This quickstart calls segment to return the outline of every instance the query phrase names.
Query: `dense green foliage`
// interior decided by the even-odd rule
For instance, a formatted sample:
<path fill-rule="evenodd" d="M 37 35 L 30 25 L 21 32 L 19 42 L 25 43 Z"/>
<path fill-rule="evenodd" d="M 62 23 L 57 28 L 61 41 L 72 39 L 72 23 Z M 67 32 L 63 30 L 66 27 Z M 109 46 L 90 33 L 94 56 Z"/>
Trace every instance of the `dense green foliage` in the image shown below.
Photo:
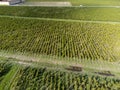
<path fill-rule="evenodd" d="M 18 6 L 13 7 L 5 6 L 1 6 L 0 9 L 0 15 L 16 16 L 29 17 L 47 18 L 51 18 L 66 19 L 81 20 L 86 20 L 90 21 L 88 20 L 103 21 L 120 21 L 120 13 L 119 15 L 120 9 L 118 8 L 87 8 L 71 7 L 55 7 L 57 8 L 51 7 L 16 7 Z"/>
<path fill-rule="evenodd" d="M 31 2 L 40 1 L 60 1 L 58 2 L 66 1 L 70 2 L 74 5 L 120 5 L 119 0 L 25 0 L 28 1 L 33 1 Z"/>
<path fill-rule="evenodd" d="M 6 61 L 2 62 L 4 61 L 0 61 L 0 82 L 1 82 L 5 74 L 6 75 L 10 70 L 12 65 L 10 64 L 12 63 L 7 63 L 7 61 L 5 62 Z"/>
<path fill-rule="evenodd" d="M 43 20 L 32 19 L 16 18 L 8 18 L 2 17 L 4 18 L 0 18 L 0 43 L 1 41 L 0 50 L 16 51 L 25 52 L 27 52 L 37 54 L 53 55 L 54 56 L 65 57 L 78 58 L 82 59 L 99 60 L 106 60 L 111 61 L 116 60 L 120 57 L 119 52 L 120 28 L 120 24 L 114 24 L 116 25 L 108 24 L 100 24 L 90 23 L 70 22 L 57 21 Z"/>
<path fill-rule="evenodd" d="M 47 68 L 34 67 L 26 66 L 16 65 L 14 66 L 13 64 L 12 69 L 12 70 L 8 72 L 8 73 L 12 71 L 14 68 L 18 67 L 14 73 L 10 73 L 13 74 L 11 78 L 9 78 L 9 75 L 6 75 L 4 79 L 1 81 L 0 86 L 2 85 L 2 87 L 0 87 L 1 90 L 34 90 L 67 90 L 84 90 L 82 89 L 89 90 L 119 90 L 120 88 L 120 80 L 118 79 L 114 79 L 105 77 L 95 76 L 84 74 L 71 72 L 67 72 L 56 70 L 49 69 Z M 5 83 L 7 82 L 2 82 L 7 78 L 8 78 L 7 80 L 8 84 Z M 2 68 L 1 65 L 0 68 Z"/>
<path fill-rule="evenodd" d="M 102 89 L 109 90 L 116 89 L 120 89 L 120 80 L 117 80 L 97 77 L 91 76 L 91 77 L 87 75 L 82 75 L 71 73 L 62 72 L 58 71 L 50 71 L 46 70 L 43 68 L 38 69 L 34 68 L 33 68 L 27 67 L 29 68 L 26 68 L 22 71 L 19 73 L 22 74 L 20 78 L 18 79 L 17 88 L 14 89 L 17 90 L 21 90 L 25 89 L 24 90 L 28 88 L 32 90 L 40 90 L 40 88 L 44 89 L 45 90 L 48 88 L 50 90 L 63 90 L 72 89 L 76 90 L 81 89 L 79 90 L 87 89 L 85 90 L 97 89 L 95 90 Z"/>

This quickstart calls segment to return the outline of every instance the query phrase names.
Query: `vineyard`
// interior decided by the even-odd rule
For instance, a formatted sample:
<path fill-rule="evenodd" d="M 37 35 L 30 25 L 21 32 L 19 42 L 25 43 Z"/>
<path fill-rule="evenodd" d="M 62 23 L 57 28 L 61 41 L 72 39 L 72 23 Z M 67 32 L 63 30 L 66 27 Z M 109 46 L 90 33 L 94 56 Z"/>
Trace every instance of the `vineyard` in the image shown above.
<path fill-rule="evenodd" d="M 7 6 L 3 6 L 1 7 L 0 8 L 0 17 L 2 14 L 2 16 L 6 15 L 4 16 L 14 16 L 29 17 L 45 18 L 49 18 L 64 19 L 77 20 L 98 21 L 109 21 L 107 22 L 111 21 L 113 22 L 120 21 L 120 14 L 118 14 L 120 11 L 120 9 L 118 8 L 94 8 L 90 7 L 92 8 L 85 7 L 79 8 L 81 7 L 55 7 L 57 8 L 51 7 L 37 7 L 33 6 L 31 7 L 23 6 L 25 7 L 20 6 L 16 7 L 18 6 L 12 7 Z"/>
<path fill-rule="evenodd" d="M 119 34 L 120 36 L 120 25 L 118 24 L 114 25 L 108 24 L 103 24 L 83 23 L 78 23 L 74 24 L 74 22 L 65 22 L 55 21 L 37 20 L 14 18 L 0 18 L 0 26 L 1 24 L 0 31 L 1 34 L 0 39 L 1 43 L 0 48 L 0 50 L 14 51 L 15 53 L 16 51 L 23 52 L 28 52 L 32 54 L 42 54 L 55 56 L 62 57 L 66 57 L 93 60 L 98 60 L 115 61 L 119 59 L 119 50 L 116 49 L 119 48 L 118 44 L 120 39 Z M 118 41 L 117 43 L 115 42 Z"/>
<path fill-rule="evenodd" d="M 89 76 L 86 74 L 82 74 L 70 72 L 66 72 L 57 70 L 49 69 L 45 67 L 39 67 L 39 68 L 34 66 L 30 67 L 31 66 L 22 66 L 19 64 L 11 63 L 7 61 L 7 65 L 4 60 L 1 62 L 0 63 L 0 73 L 3 73 L 1 74 L 0 75 L 0 89 L 3 90 L 38 90 L 67 90 L 65 89 L 72 90 L 84 90 L 82 89 L 89 90 L 119 90 L 120 88 L 120 80 L 118 79 L 116 79 L 104 77 L 89 75 Z M 7 69 L 7 73 L 6 71 Z M 12 78 L 9 78 L 10 77 Z M 9 79 L 6 79 L 7 78 Z"/>
<path fill-rule="evenodd" d="M 64 7 L 53 7 L 27 6 L 22 6 L 22 4 L 17 6 L 0 6 L 0 90 L 120 90 L 120 12 L 120 6 L 119 0 L 60 0 L 61 2 L 66 1 L 64 2 L 69 2 L 74 6 Z M 43 1 L 57 1 L 59 0 L 34 0 L 35 3 Z M 32 4 L 33 0 L 26 0 L 26 2 L 30 2 Z"/>

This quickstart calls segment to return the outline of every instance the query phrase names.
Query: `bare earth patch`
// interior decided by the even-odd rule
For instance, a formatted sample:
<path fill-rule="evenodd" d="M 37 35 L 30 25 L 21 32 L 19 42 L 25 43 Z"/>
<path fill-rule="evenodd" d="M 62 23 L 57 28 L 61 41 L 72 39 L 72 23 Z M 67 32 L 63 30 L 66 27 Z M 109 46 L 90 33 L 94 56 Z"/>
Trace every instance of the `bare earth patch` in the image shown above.
<path fill-rule="evenodd" d="M 69 2 L 27 2 L 22 5 L 35 6 L 71 6 L 73 5 Z"/>
<path fill-rule="evenodd" d="M 69 66 L 69 68 L 65 68 L 68 70 L 81 72 L 83 68 L 81 67 L 83 66 L 78 65 L 80 66 L 74 65 L 76 66 Z"/>
<path fill-rule="evenodd" d="M 94 72 L 97 74 L 107 76 L 116 76 L 109 71 L 103 71 L 101 72 Z"/>

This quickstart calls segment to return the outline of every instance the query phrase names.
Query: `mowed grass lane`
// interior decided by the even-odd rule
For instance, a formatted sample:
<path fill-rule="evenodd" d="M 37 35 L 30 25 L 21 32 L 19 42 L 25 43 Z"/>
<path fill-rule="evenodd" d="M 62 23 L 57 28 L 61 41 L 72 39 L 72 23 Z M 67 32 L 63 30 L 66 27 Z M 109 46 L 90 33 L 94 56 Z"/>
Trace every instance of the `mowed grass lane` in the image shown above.
<path fill-rule="evenodd" d="M 115 5 L 120 5 L 120 1 L 118 0 L 25 0 L 28 2 L 71 2 L 73 6 L 74 5 L 79 5 L 77 6 L 82 5 L 112 5 L 117 6 Z"/>
<path fill-rule="evenodd" d="M 0 15 L 14 16 L 29 17 L 46 18 L 64 19 L 80 20 L 91 21 L 113 21 L 120 22 L 120 9 L 118 8 L 99 8 L 87 7 L 89 8 L 85 7 L 80 7 L 82 8 L 78 7 L 30 7 L 24 6 L 16 7 L 18 6 L 13 7 L 5 6 L 1 6 L 0 9 Z"/>

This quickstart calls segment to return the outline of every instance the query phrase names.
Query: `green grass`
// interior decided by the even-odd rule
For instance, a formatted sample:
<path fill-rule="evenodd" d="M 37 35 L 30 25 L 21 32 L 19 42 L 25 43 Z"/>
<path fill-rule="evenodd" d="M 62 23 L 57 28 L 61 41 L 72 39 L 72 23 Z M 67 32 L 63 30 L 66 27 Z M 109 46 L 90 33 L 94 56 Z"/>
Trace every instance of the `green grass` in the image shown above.
<path fill-rule="evenodd" d="M 13 66 L 9 72 L 8 72 L 4 78 L 0 83 L 0 90 L 9 90 L 10 85 L 12 81 L 14 78 L 15 73 L 17 73 L 18 66 Z"/>
<path fill-rule="evenodd" d="M 51 7 L 24 7 L 26 6 L 21 7 L 17 7 L 1 6 L 0 9 L 0 15 L 14 16 L 29 17 L 47 18 L 65 19 L 81 20 L 96 21 L 120 21 L 120 13 L 119 15 L 120 9 L 118 8 L 83 8 L 75 7 L 77 8 L 73 7 L 55 7 L 57 8 Z"/>
<path fill-rule="evenodd" d="M 12 65 L 6 61 L 2 61 L 6 59 L 4 58 L 0 58 L 0 82 L 4 79 L 5 75 L 11 70 L 11 67 Z"/>
<path fill-rule="evenodd" d="M 21 52 L 25 53 L 28 52 L 33 54 L 52 55 L 52 56 L 65 57 L 82 59 L 93 60 L 101 60 L 110 61 L 119 60 L 120 56 L 119 50 L 120 30 L 120 24 L 104 24 L 92 23 L 72 22 L 57 21 L 45 20 L 30 19 L 20 18 L 14 18 L 4 17 L 0 17 L 0 26 L 1 24 L 0 31 L 0 42 L 1 40 L 0 50 L 5 50 L 10 51 Z"/>
<path fill-rule="evenodd" d="M 77 6 L 82 5 L 120 5 L 120 4 L 119 0 L 25 0 L 28 1 L 32 1 L 33 2 L 40 1 L 44 2 L 45 1 L 60 1 L 58 2 L 66 1 L 70 2 L 74 5 L 79 5 Z"/>

